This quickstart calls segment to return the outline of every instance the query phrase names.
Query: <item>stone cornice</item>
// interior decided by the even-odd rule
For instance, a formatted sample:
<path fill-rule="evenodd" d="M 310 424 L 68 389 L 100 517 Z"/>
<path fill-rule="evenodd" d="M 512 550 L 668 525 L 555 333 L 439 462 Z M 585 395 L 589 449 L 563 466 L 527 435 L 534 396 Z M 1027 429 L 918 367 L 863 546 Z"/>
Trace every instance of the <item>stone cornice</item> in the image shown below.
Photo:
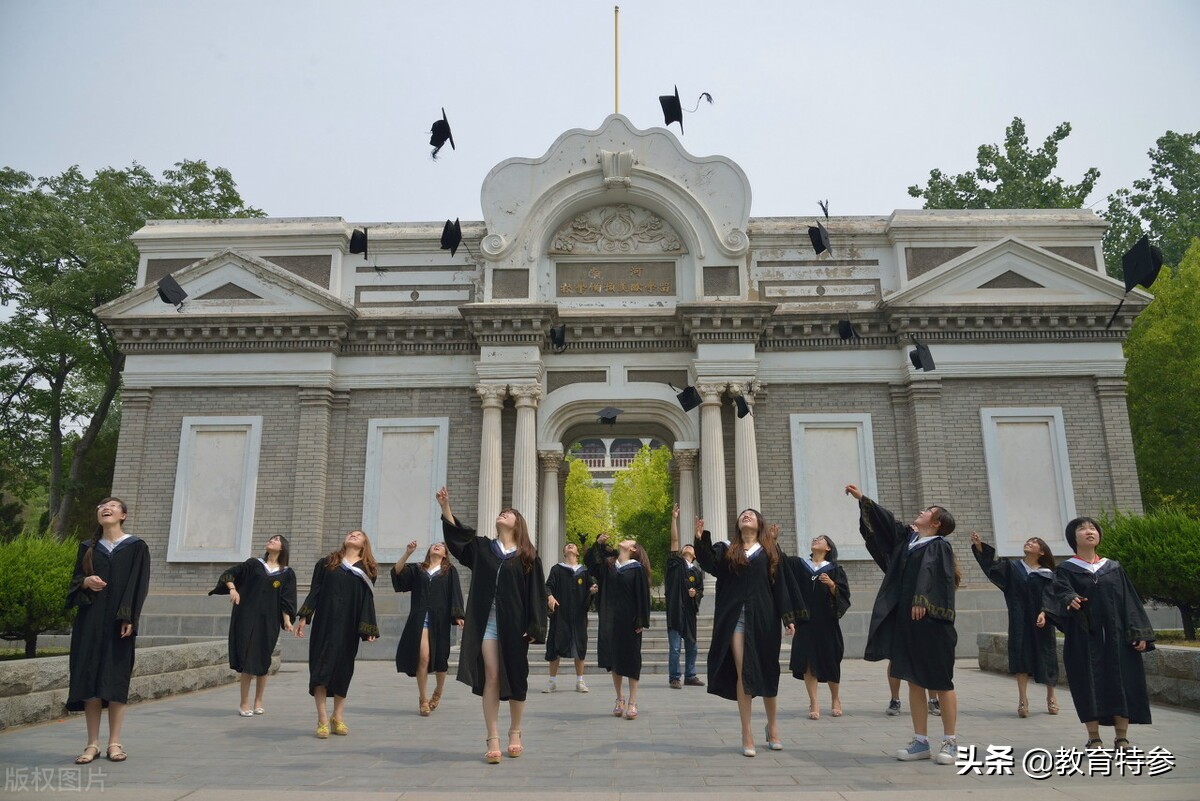
<path fill-rule="evenodd" d="M 684 332 L 689 336 L 693 345 L 720 343 L 758 343 L 765 327 L 778 304 L 755 302 L 727 302 L 723 303 L 697 303 L 679 304 L 676 308 L 676 313 L 682 324 Z"/>
<path fill-rule="evenodd" d="M 546 346 L 548 330 L 558 310 L 554 304 L 516 304 L 478 303 L 460 306 L 459 311 L 466 324 L 468 331 L 478 345 L 527 346 Z"/>
<path fill-rule="evenodd" d="M 109 320 L 108 325 L 123 353 L 132 354 L 183 352 L 206 353 L 241 351 L 337 351 L 349 333 L 351 322 L 345 315 L 306 315 L 283 318 L 270 316 L 208 317 L 193 315 L 180 315 L 177 319 L 159 316 L 151 318 L 118 318 Z"/>
<path fill-rule="evenodd" d="M 692 349 L 692 343 L 675 314 L 659 314 L 613 313 L 605 312 L 591 315 L 577 315 L 556 318 L 558 323 L 567 325 L 567 347 L 569 352 L 655 352 Z M 548 342 L 542 349 L 547 352 L 552 352 Z"/>

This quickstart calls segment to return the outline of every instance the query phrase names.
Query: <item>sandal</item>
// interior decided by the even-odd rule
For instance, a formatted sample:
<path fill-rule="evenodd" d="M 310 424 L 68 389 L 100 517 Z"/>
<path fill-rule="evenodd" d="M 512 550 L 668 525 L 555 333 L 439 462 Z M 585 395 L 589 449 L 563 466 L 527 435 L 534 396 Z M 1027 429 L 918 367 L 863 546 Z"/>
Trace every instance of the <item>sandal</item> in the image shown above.
<path fill-rule="evenodd" d="M 343 721 L 331 718 L 330 722 L 332 733 L 339 736 L 344 736 L 348 735 L 350 730 Z"/>
<path fill-rule="evenodd" d="M 84 765 L 89 764 L 99 757 L 101 752 L 98 744 L 93 743 L 86 746 L 82 754 L 74 760 L 74 764 L 79 765 Z M 89 751 L 94 751 L 94 754 L 89 755 Z"/>
<path fill-rule="evenodd" d="M 421 697 L 419 701 L 419 716 L 430 716 L 432 709 L 432 707 L 428 699 Z"/>
<path fill-rule="evenodd" d="M 815 708 L 810 706 L 810 710 L 808 714 L 808 718 L 815 721 L 820 719 L 820 715 L 819 706 Z"/>
<path fill-rule="evenodd" d="M 622 717 L 624 714 L 626 702 L 624 698 L 617 697 L 612 713 L 614 717 Z"/>
<path fill-rule="evenodd" d="M 1047 700 L 1047 708 L 1048 714 L 1053 715 L 1057 715 L 1059 712 L 1059 707 L 1058 703 L 1055 698 L 1051 698 Z"/>
<path fill-rule="evenodd" d="M 319 739 L 327 739 L 330 735 L 330 725 L 329 721 L 319 722 L 316 731 L 316 737 Z"/>
<path fill-rule="evenodd" d="M 442 690 L 435 690 L 429 700 L 429 709 L 432 713 L 438 707 L 442 694 Z"/>
<path fill-rule="evenodd" d="M 498 749 L 486 751 L 484 757 L 487 764 L 499 764 L 501 760 L 501 753 Z M 491 741 L 496 741 L 499 745 L 499 736 L 485 738 L 485 746 L 489 745 Z"/>
<path fill-rule="evenodd" d="M 519 743 L 515 745 L 510 743 L 507 747 L 507 756 L 510 758 L 517 758 L 521 756 L 523 752 L 523 746 Z M 519 741 L 521 735 L 521 729 L 509 730 L 510 741 L 515 734 Z"/>
<path fill-rule="evenodd" d="M 1028 702 L 1024 701 L 1019 703 L 1017 713 L 1019 718 L 1028 718 Z"/>
<path fill-rule="evenodd" d="M 841 717 L 843 713 L 840 703 L 840 701 L 834 701 L 832 704 L 832 716 L 836 718 L 837 717 Z"/>
<path fill-rule="evenodd" d="M 117 743 L 113 743 L 108 746 L 106 750 L 106 756 L 109 762 L 124 762 L 128 757 L 121 744 Z"/>
<path fill-rule="evenodd" d="M 1103 750 L 1103 741 L 1098 738 L 1090 738 L 1085 745 L 1085 750 Z"/>
<path fill-rule="evenodd" d="M 638 710 L 637 705 L 633 703 L 629 703 L 626 708 L 624 714 L 624 718 L 627 720 L 634 720 L 638 715 Z"/>
<path fill-rule="evenodd" d="M 1130 747 L 1130 741 L 1126 738 L 1123 737 L 1114 739 L 1113 747 L 1114 751 L 1123 751 Z"/>

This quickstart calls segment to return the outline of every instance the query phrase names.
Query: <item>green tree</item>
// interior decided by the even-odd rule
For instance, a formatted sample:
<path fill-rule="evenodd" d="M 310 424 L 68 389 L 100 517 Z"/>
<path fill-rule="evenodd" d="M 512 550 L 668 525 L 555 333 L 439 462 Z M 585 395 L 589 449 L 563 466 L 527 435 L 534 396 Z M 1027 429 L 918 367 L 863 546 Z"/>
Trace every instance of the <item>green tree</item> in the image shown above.
<path fill-rule="evenodd" d="M 1200 313 L 1200 239 L 1194 239 L 1172 276 L 1164 270 L 1153 285 L 1154 301 L 1136 317 L 1125 344 L 1129 415 L 1142 495 L 1148 509 L 1170 506 L 1200 518 Z"/>
<path fill-rule="evenodd" d="M 1180 263 L 1193 238 L 1200 235 L 1200 132 L 1182 134 L 1167 130 L 1148 154 L 1151 160 L 1150 177 L 1134 181 L 1132 189 L 1120 189 L 1108 197 L 1108 208 L 1104 215 L 1110 224 L 1104 240 L 1106 270 L 1114 277 L 1121 278 L 1121 256 L 1147 231 L 1163 253 L 1164 263 L 1172 266 Z"/>
<path fill-rule="evenodd" d="M 35 656 L 38 634 L 69 627 L 75 610 L 64 608 L 64 598 L 73 572 L 78 545 L 76 540 L 60 541 L 48 534 L 37 535 L 23 534 L 15 539 L 0 545 L 0 563 L 6 566 L 0 574 L 0 639 L 24 641 L 26 658 Z"/>
<path fill-rule="evenodd" d="M 1200 520 L 1196 516 L 1177 509 L 1163 508 L 1143 516 L 1118 514 L 1101 521 L 1103 536 L 1100 547 L 1105 556 L 1119 561 L 1142 598 L 1180 609 L 1185 639 L 1196 640 L 1195 614 L 1200 608 Z"/>
<path fill-rule="evenodd" d="M 655 584 L 661 582 L 665 569 L 666 556 L 669 546 L 671 516 L 674 502 L 673 483 L 670 472 L 671 452 L 666 448 L 651 449 L 643 445 L 629 467 L 617 474 L 611 495 L 614 523 L 621 536 L 636 539 L 646 548 L 654 575 Z"/>
<path fill-rule="evenodd" d="M 597 537 L 611 527 L 608 493 L 594 481 L 586 464 L 581 460 L 569 454 L 566 458 L 569 469 L 564 491 L 566 526 L 566 542 L 575 542 L 583 552 L 594 543 Z"/>
<path fill-rule="evenodd" d="M 52 531 L 62 537 L 91 450 L 119 391 L 124 359 L 107 327 L 94 315 L 93 309 L 133 289 L 139 254 L 129 237 L 150 219 L 262 216 L 262 211 L 245 206 L 228 171 L 199 161 L 183 161 L 157 178 L 142 166 L 101 170 L 89 179 L 75 166 L 56 176 L 38 179 L 10 168 L 0 169 L 0 303 L 14 308 L 11 318 L 0 324 L 6 357 L 0 370 L 0 430 L 10 444 L 6 454 L 29 473 L 45 475 Z M 79 432 L 73 447 L 68 447 L 68 431 Z"/>
<path fill-rule="evenodd" d="M 1039 150 L 1031 152 L 1025 124 L 1021 118 L 1015 117 L 1006 130 L 1003 148 L 994 144 L 982 144 L 977 151 L 978 166 L 973 170 L 955 176 L 947 175 L 937 168 L 931 171 L 926 187 L 915 185 L 908 187 L 909 196 L 925 199 L 925 209 L 1009 209 L 1032 208 L 1081 208 L 1100 175 L 1096 168 L 1089 168 L 1078 184 L 1068 184 L 1051 173 L 1057 168 L 1059 144 L 1072 132 L 1070 122 L 1062 122 L 1047 138 Z"/>

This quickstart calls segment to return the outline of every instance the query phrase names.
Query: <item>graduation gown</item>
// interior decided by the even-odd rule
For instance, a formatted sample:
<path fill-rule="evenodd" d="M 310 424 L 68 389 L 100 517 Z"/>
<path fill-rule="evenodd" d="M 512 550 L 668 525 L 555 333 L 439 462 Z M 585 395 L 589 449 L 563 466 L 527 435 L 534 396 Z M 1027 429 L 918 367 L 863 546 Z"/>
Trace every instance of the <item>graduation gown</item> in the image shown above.
<path fill-rule="evenodd" d="M 1008 612 L 1008 643 L 1009 673 L 1027 673 L 1038 683 L 1056 687 L 1058 679 L 1058 665 L 1054 627 L 1050 621 L 1040 629 L 1035 625 L 1038 614 L 1053 607 L 1053 571 L 1045 568 L 1030 570 L 1021 559 L 997 559 L 995 548 L 983 542 L 981 550 L 972 549 L 973 554 L 990 581 L 1003 592 Z"/>
<path fill-rule="evenodd" d="M 840 666 L 844 653 L 844 642 L 839 620 L 850 607 L 850 592 L 844 568 L 834 562 L 827 562 L 816 569 L 804 558 L 788 556 L 786 560 L 788 568 L 794 577 L 809 614 L 808 624 L 797 628 L 793 641 L 789 666 L 795 679 L 803 679 L 806 669 L 821 682 L 840 683 Z M 832 593 L 818 577 L 828 573 L 836 586 L 836 593 Z"/>
<path fill-rule="evenodd" d="M 697 616 L 704 590 L 704 572 L 696 561 L 690 567 L 679 551 L 669 553 L 667 558 L 664 588 L 668 629 L 680 632 L 686 642 L 695 642 L 697 634 Z M 695 597 L 689 596 L 688 589 L 696 589 Z"/>
<path fill-rule="evenodd" d="M 650 605 L 648 579 L 640 562 L 633 560 L 619 566 L 615 563 L 616 551 L 598 543 L 588 549 L 585 558 L 588 570 L 600 586 L 600 609 L 598 663 L 600 667 L 621 676 L 636 680 L 640 679 L 642 660 L 642 633 L 634 630 L 649 628 Z"/>
<path fill-rule="evenodd" d="M 312 696 L 316 686 L 324 686 L 328 695 L 346 697 L 353 675 L 360 641 L 379 636 L 373 596 L 373 582 L 342 565 L 328 569 L 326 556 L 316 562 L 309 593 L 297 615 L 311 624 L 308 660 L 310 673 L 309 691 Z M 359 561 L 353 565 L 361 572 L 364 564 Z"/>
<path fill-rule="evenodd" d="M 1094 573 L 1071 559 L 1056 568 L 1053 587 L 1055 598 L 1054 621 L 1064 633 L 1064 664 L 1073 700 L 1080 722 L 1097 721 L 1102 725 L 1113 725 L 1114 716 L 1127 717 L 1130 723 L 1150 724 L 1151 716 L 1142 653 L 1134 650 L 1132 642 L 1147 640 L 1147 651 L 1153 650 L 1155 636 L 1142 602 L 1127 575 L 1118 562 L 1109 559 Z M 1076 595 L 1088 599 L 1079 611 L 1069 611 L 1068 604 Z"/>
<path fill-rule="evenodd" d="M 761 547 L 740 572 L 732 570 L 726 558 L 729 543 L 723 541 L 714 544 L 707 530 L 695 542 L 697 561 L 705 572 L 716 575 L 716 595 L 713 634 L 707 658 L 708 692 L 730 700 L 737 700 L 737 674 L 732 655 L 731 645 L 739 615 L 745 614 L 742 683 L 748 696 L 774 697 L 778 694 L 782 627 L 788 624 L 801 624 L 809 619 L 797 587 L 793 587 L 781 550 L 774 583 L 769 579 L 769 558 Z"/>
<path fill-rule="evenodd" d="M 588 612 L 592 605 L 591 589 L 596 583 L 583 564 L 573 568 L 560 562 L 550 569 L 545 586 L 548 595 L 552 595 L 558 603 L 556 610 L 549 615 L 545 660 L 550 661 L 561 658 L 585 659 L 588 646 Z"/>
<path fill-rule="evenodd" d="M 89 542 L 80 543 L 73 575 L 67 593 L 66 606 L 78 608 L 72 627 L 69 663 L 70 676 L 67 707 L 71 711 L 82 711 L 86 700 L 99 698 L 105 708 L 111 702 L 126 703 L 135 659 L 134 652 L 139 618 L 149 587 L 150 557 L 146 542 L 130 534 L 118 544 L 110 554 L 103 544 L 95 546 L 92 561 L 93 572 L 108 584 L 98 592 L 84 589 L 83 559 L 89 547 Z M 133 633 L 127 638 L 120 638 L 120 630 L 123 623 L 133 623 Z"/>
<path fill-rule="evenodd" d="M 271 574 L 262 560 L 252 558 L 225 571 L 209 595 L 221 594 L 228 595 L 227 582 L 233 582 L 240 596 L 239 604 L 232 607 L 228 638 L 229 663 L 231 670 L 256 676 L 267 675 L 270 670 L 272 654 L 277 644 L 285 613 L 289 618 L 295 618 L 297 597 L 295 573 L 289 566 Z"/>
<path fill-rule="evenodd" d="M 951 546 L 943 537 L 937 536 L 910 550 L 909 544 L 918 540 L 918 535 L 910 526 L 897 522 L 891 512 L 864 496 L 860 501 L 860 533 L 878 564 L 886 556 L 885 574 L 873 607 L 864 658 L 869 661 L 891 660 L 890 675 L 930 690 L 952 690 L 954 658 L 957 635 L 954 625 L 955 607 L 954 557 Z M 927 614 L 919 621 L 912 620 L 911 609 L 915 606 L 923 607 Z"/>
<path fill-rule="evenodd" d="M 471 583 L 467 601 L 466 620 L 461 643 L 457 680 L 470 686 L 474 694 L 482 696 L 485 680 L 482 650 L 483 637 L 493 603 L 496 607 L 498 632 L 500 700 L 525 701 L 528 688 L 528 648 L 530 643 L 545 643 L 547 620 L 545 579 L 540 559 L 536 558 L 529 571 L 525 570 L 517 553 L 504 555 L 497 540 L 480 536 L 457 520 L 451 523 L 443 519 L 444 540 L 452 555 L 471 572 Z"/>
<path fill-rule="evenodd" d="M 451 640 L 451 628 L 456 621 L 465 619 L 463 598 L 457 569 L 447 561 L 443 559 L 442 568 L 432 577 L 418 565 L 407 563 L 399 573 L 392 567 L 390 573 L 393 589 L 397 592 L 411 592 L 410 611 L 397 648 L 396 659 L 397 671 L 415 678 L 419 661 L 421 638 L 427 614 L 429 618 L 429 670 L 433 672 L 447 672 Z"/>

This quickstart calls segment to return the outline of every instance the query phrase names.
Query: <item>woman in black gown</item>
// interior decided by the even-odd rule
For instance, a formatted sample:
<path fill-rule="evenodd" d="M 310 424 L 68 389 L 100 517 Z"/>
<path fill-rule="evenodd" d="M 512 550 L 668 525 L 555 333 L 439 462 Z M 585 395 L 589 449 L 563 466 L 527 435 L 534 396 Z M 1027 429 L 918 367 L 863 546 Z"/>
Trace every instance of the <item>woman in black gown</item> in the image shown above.
<path fill-rule="evenodd" d="M 545 657 L 548 663 L 549 677 L 544 693 L 552 693 L 557 691 L 556 678 L 561 658 L 573 659 L 576 673 L 575 690 L 581 693 L 590 692 L 584 679 L 586 657 L 588 645 L 588 613 L 598 586 L 583 564 L 579 563 L 579 549 L 577 543 L 569 542 L 563 548 L 564 561 L 552 566 L 547 576 L 546 586 L 549 618 Z"/>
<path fill-rule="evenodd" d="M 839 694 L 840 684 L 840 667 L 844 652 L 844 641 L 839 621 L 850 607 L 850 592 L 845 571 L 837 562 L 837 548 L 828 536 L 819 535 L 811 541 L 809 558 L 787 556 L 787 564 L 797 583 L 809 616 L 808 624 L 800 627 L 794 636 L 789 666 L 794 678 L 804 680 L 810 703 L 809 720 L 820 719 L 818 683 L 827 683 L 830 689 L 832 717 L 841 717 L 842 711 Z"/>
<path fill-rule="evenodd" d="M 341 547 L 316 562 L 309 593 L 300 609 L 294 628 L 297 637 L 302 637 L 307 623 L 313 626 L 308 659 L 310 676 L 309 691 L 315 700 L 318 715 L 317 738 L 326 740 L 331 733 L 341 736 L 350 734 L 344 716 L 346 696 L 352 679 L 360 641 L 374 642 L 379 636 L 372 589 L 378 572 L 368 536 L 359 529 L 347 534 Z M 326 700 L 329 695 L 334 695 L 333 715 L 328 717 Z"/>
<path fill-rule="evenodd" d="M 601 606 L 598 657 L 598 666 L 611 672 L 617 699 L 613 711 L 613 716 L 633 720 L 638 716 L 637 695 L 642 659 L 642 631 L 649 627 L 651 573 L 646 552 L 636 541 L 629 539 L 619 542 L 616 551 L 609 547 L 607 535 L 602 534 L 585 555 L 585 563 L 600 587 L 599 596 Z M 629 699 L 623 697 L 623 678 L 629 681 Z"/>
<path fill-rule="evenodd" d="M 391 569 L 392 587 L 397 592 L 412 592 L 409 615 L 397 647 L 396 660 L 397 671 L 416 678 L 419 695 L 419 715 L 428 716 L 439 706 L 444 687 L 448 665 L 452 625 L 462 627 L 465 621 L 463 598 L 458 573 L 448 558 L 445 543 L 435 542 L 428 549 L 424 560 L 417 566 L 407 562 L 418 546 L 415 540 L 408 544 L 404 554 Z M 427 696 L 427 677 L 431 666 L 435 674 L 435 690 L 431 697 Z"/>
<path fill-rule="evenodd" d="M 748 509 L 739 514 L 734 540 L 713 542 L 701 519 L 697 519 L 695 549 L 698 562 L 705 571 L 717 577 L 713 635 L 707 659 L 708 692 L 737 702 L 741 724 L 742 754 L 751 758 L 756 754 L 751 718 L 753 697 L 762 696 L 767 717 L 766 739 L 771 750 L 782 750 L 776 724 L 777 699 L 780 670 L 781 629 L 793 636 L 797 620 L 807 620 L 798 589 L 793 587 L 777 540 L 777 526 L 767 530 L 762 516 L 757 510 Z"/>
<path fill-rule="evenodd" d="M 108 708 L 109 736 L 106 755 L 111 762 L 123 762 L 127 757 L 120 741 L 134 663 L 136 634 L 140 613 L 148 592 L 150 567 L 149 549 L 144 541 L 123 531 L 123 523 L 127 517 L 127 505 L 117 497 L 107 497 L 97 505 L 97 527 L 90 541 L 80 543 L 76 563 L 67 596 L 67 605 L 78 608 L 72 628 L 69 664 L 70 676 L 67 707 L 71 711 L 84 711 L 88 740 L 87 747 L 74 762 L 81 765 L 94 761 L 100 755 L 99 740 L 102 710 Z"/>
<path fill-rule="evenodd" d="M 444 540 L 454 557 L 472 572 L 457 677 L 460 682 L 470 685 L 474 694 L 481 696 L 487 736 L 485 759 L 490 765 L 500 763 L 498 725 L 499 703 L 508 699 L 511 722 L 507 755 L 515 759 L 523 753 L 520 728 L 528 686 L 528 645 L 545 642 L 547 607 L 544 574 L 525 521 L 516 509 L 502 509 L 495 522 L 496 539 L 476 535 L 474 529 L 464 526 L 451 512 L 448 490 L 444 486 L 435 493 L 442 513 Z"/>
<path fill-rule="evenodd" d="M 280 630 L 293 631 L 293 619 L 296 613 L 296 581 L 294 571 L 288 566 L 289 544 L 285 537 L 276 534 L 267 541 L 263 557 L 250 559 L 223 572 L 210 594 L 228 594 L 233 605 L 228 636 L 230 668 L 240 674 L 240 695 L 239 714 L 244 717 L 264 714 L 264 696 L 273 652 L 278 640 Z M 252 679 L 256 679 L 254 705 L 250 706 L 249 692 Z"/>
<path fill-rule="evenodd" d="M 1027 685 L 1031 674 L 1035 681 L 1046 686 L 1047 710 L 1050 715 L 1058 715 L 1059 707 L 1054 693 L 1058 677 L 1058 665 L 1056 639 L 1053 625 L 1047 625 L 1047 610 L 1053 607 L 1052 587 L 1055 567 L 1054 558 L 1048 544 L 1039 537 L 1031 537 L 1023 544 L 1023 559 L 997 559 L 995 548 L 983 542 L 977 533 L 971 532 L 971 542 L 974 556 L 990 581 L 1004 593 L 1008 614 L 1008 670 L 1016 676 L 1019 698 L 1017 714 L 1022 718 L 1028 717 Z"/>
<path fill-rule="evenodd" d="M 1088 734 L 1087 749 L 1103 748 L 1098 727 L 1112 725 L 1115 731 L 1114 750 L 1128 747 L 1128 725 L 1152 723 L 1142 653 L 1154 649 L 1155 635 L 1138 594 L 1119 562 L 1099 557 L 1097 550 L 1103 534 L 1098 523 L 1089 517 L 1073 519 L 1066 527 L 1065 538 L 1076 554 L 1057 567 L 1053 587 L 1055 598 L 1055 623 L 1064 633 L 1064 666 L 1076 711 Z"/>

